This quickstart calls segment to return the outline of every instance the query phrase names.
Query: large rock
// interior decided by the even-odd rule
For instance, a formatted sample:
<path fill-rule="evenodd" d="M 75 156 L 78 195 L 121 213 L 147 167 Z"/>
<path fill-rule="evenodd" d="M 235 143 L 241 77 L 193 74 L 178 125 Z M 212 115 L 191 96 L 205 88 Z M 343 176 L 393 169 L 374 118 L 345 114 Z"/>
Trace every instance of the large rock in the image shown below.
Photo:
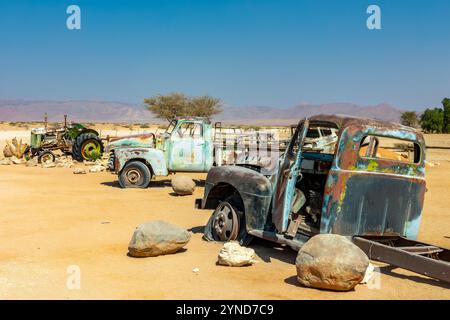
<path fill-rule="evenodd" d="M 10 145 L 6 144 L 3 150 L 3 152 L 4 156 L 8 158 L 13 156 L 14 155 L 10 147 Z"/>
<path fill-rule="evenodd" d="M 150 221 L 137 227 L 128 246 L 129 254 L 135 257 L 147 257 L 175 253 L 186 245 L 189 241 L 191 237 L 191 233 L 179 227 L 163 221 Z"/>
<path fill-rule="evenodd" d="M 175 193 L 179 195 L 192 195 L 195 190 L 196 185 L 194 181 L 189 177 L 185 176 L 175 176 L 171 181 L 172 188 Z"/>
<path fill-rule="evenodd" d="M 331 234 L 320 234 L 313 237 L 301 248 L 296 259 L 297 277 L 298 281 L 304 286 L 339 291 L 347 291 L 352 289 L 363 280 L 366 271 L 369 264 L 369 260 L 365 253 L 349 240 L 343 236 Z"/>
<path fill-rule="evenodd" d="M 223 265 L 235 267 L 245 266 L 254 264 L 256 261 L 255 256 L 255 252 L 253 249 L 240 246 L 238 242 L 232 241 L 224 244 L 219 253 L 218 258 L 218 264 Z"/>

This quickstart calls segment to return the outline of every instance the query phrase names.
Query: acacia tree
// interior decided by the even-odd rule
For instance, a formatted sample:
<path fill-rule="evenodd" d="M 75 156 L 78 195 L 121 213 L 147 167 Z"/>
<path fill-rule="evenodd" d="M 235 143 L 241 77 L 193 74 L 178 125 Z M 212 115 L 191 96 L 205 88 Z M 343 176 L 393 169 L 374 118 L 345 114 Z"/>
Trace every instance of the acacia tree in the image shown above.
<path fill-rule="evenodd" d="M 189 102 L 190 115 L 195 116 L 210 118 L 212 116 L 221 112 L 221 107 L 222 103 L 220 99 L 215 98 L 208 96 L 201 96 L 192 98 Z"/>
<path fill-rule="evenodd" d="M 189 97 L 181 93 L 173 93 L 166 95 L 158 95 L 150 98 L 144 99 L 144 104 L 148 107 L 146 108 L 159 118 L 167 119 L 169 121 L 175 117 L 190 116 L 196 116 L 209 118 L 214 115 L 220 113 L 222 104 L 221 100 L 209 96 Z"/>
<path fill-rule="evenodd" d="M 178 116 L 185 116 L 188 109 L 188 98 L 184 94 L 180 93 L 172 93 L 167 95 L 159 95 L 149 98 L 144 99 L 144 103 L 149 111 L 150 111 L 154 114 L 159 118 L 170 120 Z"/>
<path fill-rule="evenodd" d="M 418 117 L 416 112 L 412 111 L 406 111 L 401 114 L 401 124 L 406 125 L 404 126 L 416 127 L 418 123 Z"/>

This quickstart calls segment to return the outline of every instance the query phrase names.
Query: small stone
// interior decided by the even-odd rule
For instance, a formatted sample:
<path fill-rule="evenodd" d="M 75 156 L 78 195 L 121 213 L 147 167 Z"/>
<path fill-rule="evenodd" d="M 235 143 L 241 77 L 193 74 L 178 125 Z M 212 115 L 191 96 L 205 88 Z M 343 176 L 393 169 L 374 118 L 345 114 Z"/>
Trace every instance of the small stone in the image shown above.
<path fill-rule="evenodd" d="M 18 159 L 18 158 L 14 156 L 10 158 L 13 164 L 23 164 L 27 161 L 26 160 L 22 158 Z"/>
<path fill-rule="evenodd" d="M 63 156 L 62 156 L 58 158 L 54 161 L 59 164 L 63 164 L 68 162 L 67 158 Z"/>
<path fill-rule="evenodd" d="M 28 160 L 25 165 L 28 167 L 34 167 L 38 166 L 38 163 L 36 159 L 34 158 L 29 160 Z"/>
<path fill-rule="evenodd" d="M 11 158 L 6 158 L 1 160 L 0 161 L 0 165 L 11 165 L 14 163 L 9 159 Z"/>
<path fill-rule="evenodd" d="M 193 273 L 198 274 L 200 271 L 200 269 L 198 268 L 194 268 L 192 271 Z"/>
<path fill-rule="evenodd" d="M 55 168 L 56 166 L 57 165 L 53 162 L 47 162 L 43 164 L 40 166 L 43 168 Z"/>
<path fill-rule="evenodd" d="M 369 264 L 367 268 L 363 279 L 360 283 L 363 284 L 367 284 L 371 279 L 374 275 L 374 271 L 375 269 L 373 265 L 369 262 Z"/>
<path fill-rule="evenodd" d="M 86 169 L 79 168 L 75 168 L 73 172 L 75 174 L 84 174 L 88 173 L 86 171 Z"/>
<path fill-rule="evenodd" d="M 69 161 L 63 165 L 65 166 L 63 167 L 68 168 L 72 168 L 74 165 L 74 163 L 70 161 Z"/>
<path fill-rule="evenodd" d="M 255 252 L 253 249 L 240 246 L 239 242 L 231 241 L 224 244 L 219 253 L 218 258 L 218 264 L 228 266 L 237 267 L 251 265 L 256 262 L 255 256 Z"/>
<path fill-rule="evenodd" d="M 106 170 L 106 168 L 100 165 L 96 165 L 92 167 L 89 170 L 89 172 L 94 173 L 101 172 Z"/>

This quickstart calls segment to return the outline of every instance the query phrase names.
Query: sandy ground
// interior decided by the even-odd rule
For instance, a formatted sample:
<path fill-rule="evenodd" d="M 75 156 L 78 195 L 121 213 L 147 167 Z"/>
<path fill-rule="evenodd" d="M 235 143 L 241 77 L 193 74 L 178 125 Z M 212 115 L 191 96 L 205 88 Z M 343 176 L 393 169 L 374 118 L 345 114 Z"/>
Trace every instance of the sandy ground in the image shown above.
<path fill-rule="evenodd" d="M 450 299 L 450 286 L 404 270 L 381 266 L 379 289 L 360 284 L 352 292 L 340 293 L 304 288 L 297 284 L 295 277 L 295 251 L 259 239 L 250 246 L 256 250 L 260 262 L 250 267 L 236 268 L 216 266 L 217 256 L 221 244 L 204 242 L 201 231 L 212 211 L 194 209 L 194 199 L 203 195 L 202 181 L 206 174 L 189 174 L 198 180 L 198 187 L 194 195 L 182 197 L 173 196 L 169 177 L 156 179 L 147 190 L 119 189 L 115 175 L 106 172 L 86 175 L 73 175 L 72 169 L 60 168 L 45 169 L 20 166 L 0 166 L 0 299 L 233 299 Z M 427 169 L 428 188 L 419 240 L 450 248 L 450 213 L 448 209 L 450 194 L 450 150 L 430 150 L 428 158 L 440 164 Z M 194 234 L 185 251 L 172 255 L 141 259 L 127 257 L 127 246 L 136 225 L 154 219 L 161 219 L 192 230 Z M 81 271 L 80 289 L 69 289 L 66 283 L 72 279 L 73 265 Z M 440 136 L 429 139 L 436 143 L 444 143 L 449 137 Z M 194 267 L 200 269 L 198 273 L 193 272 Z"/>

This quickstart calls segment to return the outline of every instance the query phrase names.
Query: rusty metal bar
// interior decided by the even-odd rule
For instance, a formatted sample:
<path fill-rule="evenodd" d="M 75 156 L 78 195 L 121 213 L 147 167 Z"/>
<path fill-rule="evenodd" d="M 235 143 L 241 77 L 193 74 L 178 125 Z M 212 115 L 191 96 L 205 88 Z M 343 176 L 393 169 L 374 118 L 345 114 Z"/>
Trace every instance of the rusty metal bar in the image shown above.
<path fill-rule="evenodd" d="M 399 237 L 394 240 L 389 240 L 392 246 L 381 243 L 383 241 L 382 237 L 374 238 L 367 238 L 360 236 L 355 236 L 352 241 L 368 255 L 369 259 L 376 260 L 382 262 L 421 274 L 433 278 L 450 283 L 450 250 L 433 246 Z M 417 244 L 418 251 L 414 252 L 408 251 L 412 248 L 405 250 L 401 246 L 395 247 L 396 243 L 410 243 Z M 438 252 L 429 252 L 427 256 L 420 255 L 425 253 L 417 254 L 419 250 L 427 250 L 431 247 L 441 250 Z"/>
<path fill-rule="evenodd" d="M 397 248 L 411 253 L 423 255 L 426 254 L 431 254 L 443 252 L 443 249 L 439 248 L 435 246 L 429 245 L 431 246 L 411 246 L 399 247 Z"/>

